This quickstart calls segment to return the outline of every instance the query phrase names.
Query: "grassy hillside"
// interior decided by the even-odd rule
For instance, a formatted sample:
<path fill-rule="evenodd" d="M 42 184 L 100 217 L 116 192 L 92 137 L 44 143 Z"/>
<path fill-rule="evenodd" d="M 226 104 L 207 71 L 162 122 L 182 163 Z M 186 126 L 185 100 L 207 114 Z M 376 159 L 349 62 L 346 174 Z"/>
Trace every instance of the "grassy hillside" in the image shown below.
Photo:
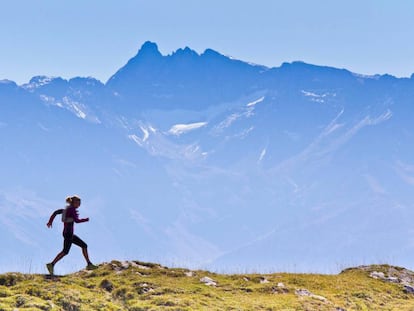
<path fill-rule="evenodd" d="M 27 275 L 16 273 L 0 274 L 0 310 L 129 310 L 133 311 L 148 310 L 333 310 L 414 310 L 414 294 L 409 292 L 414 281 L 414 273 L 404 269 L 388 266 L 370 266 L 348 269 L 337 275 L 297 274 L 280 273 L 272 274 L 221 275 L 208 272 L 164 267 L 154 264 L 135 262 L 113 262 L 100 265 L 96 271 L 82 271 L 70 275 L 51 278 L 43 275 Z"/>

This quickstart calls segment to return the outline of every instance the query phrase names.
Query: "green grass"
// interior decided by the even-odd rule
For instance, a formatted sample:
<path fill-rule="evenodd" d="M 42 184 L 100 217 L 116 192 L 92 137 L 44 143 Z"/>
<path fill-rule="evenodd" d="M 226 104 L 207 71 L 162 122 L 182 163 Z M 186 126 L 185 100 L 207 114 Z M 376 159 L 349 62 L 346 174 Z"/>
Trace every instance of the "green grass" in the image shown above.
<path fill-rule="evenodd" d="M 279 273 L 262 275 L 258 274 L 249 274 L 227 275 L 211 273 L 206 271 L 191 271 L 184 269 L 168 268 L 153 264 L 135 262 L 128 267 L 117 261 L 100 265 L 96 271 L 83 271 L 65 276 L 49 279 L 42 275 L 11 273 L 0 275 L 0 310 L 67 310 L 71 311 L 86 310 L 128 310 L 132 311 L 157 310 L 283 310 L 346 310 L 414 310 L 414 295 L 405 293 L 403 286 L 371 278 L 369 274 L 373 271 L 388 272 L 390 266 L 372 266 L 366 269 L 349 269 L 337 275 L 299 274 Z M 199 281 L 205 275 L 217 282 L 217 286 L 208 286 Z M 300 289 L 306 289 L 315 296 L 298 296 L 295 291 Z M 284 283 L 284 287 L 277 284 Z"/>

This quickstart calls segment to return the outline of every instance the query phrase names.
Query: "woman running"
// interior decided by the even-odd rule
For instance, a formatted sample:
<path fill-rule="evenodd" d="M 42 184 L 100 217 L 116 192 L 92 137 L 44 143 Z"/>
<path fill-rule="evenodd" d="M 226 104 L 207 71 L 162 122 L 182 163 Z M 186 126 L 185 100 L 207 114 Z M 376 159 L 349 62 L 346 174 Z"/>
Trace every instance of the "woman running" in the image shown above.
<path fill-rule="evenodd" d="M 74 223 L 80 223 L 89 221 L 89 218 L 80 219 L 77 210 L 81 204 L 81 199 L 77 196 L 66 197 L 66 203 L 68 204 L 65 209 L 58 209 L 51 215 L 47 225 L 48 228 L 51 228 L 55 217 L 59 214 L 62 214 L 62 221 L 64 224 L 63 234 L 64 240 L 64 244 L 63 249 L 56 257 L 51 263 L 46 264 L 47 269 L 52 276 L 54 273 L 54 265 L 65 256 L 69 253 L 72 243 L 82 248 L 83 255 L 87 263 L 87 269 L 92 270 L 97 268 L 97 266 L 93 265 L 89 258 L 87 248 L 87 244 L 74 234 Z"/>

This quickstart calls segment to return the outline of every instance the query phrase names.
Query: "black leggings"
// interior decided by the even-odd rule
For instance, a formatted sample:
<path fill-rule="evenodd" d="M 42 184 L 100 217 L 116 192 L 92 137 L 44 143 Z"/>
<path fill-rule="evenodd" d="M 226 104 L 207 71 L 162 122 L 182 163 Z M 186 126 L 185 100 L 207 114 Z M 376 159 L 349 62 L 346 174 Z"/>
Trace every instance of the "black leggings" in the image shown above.
<path fill-rule="evenodd" d="M 87 244 L 77 236 L 73 234 L 64 234 L 64 244 L 63 253 L 68 254 L 70 250 L 72 244 L 74 244 L 82 248 L 87 248 Z"/>

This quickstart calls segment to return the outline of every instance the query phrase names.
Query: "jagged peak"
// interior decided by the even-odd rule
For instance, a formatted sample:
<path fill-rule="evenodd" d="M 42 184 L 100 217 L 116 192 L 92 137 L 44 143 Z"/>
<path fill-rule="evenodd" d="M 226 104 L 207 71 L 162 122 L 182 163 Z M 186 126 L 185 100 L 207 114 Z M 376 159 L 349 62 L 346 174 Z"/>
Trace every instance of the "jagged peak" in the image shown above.
<path fill-rule="evenodd" d="M 160 52 L 156 43 L 150 41 L 146 41 L 141 47 L 137 54 L 137 57 L 145 57 L 149 56 L 158 57 L 162 57 L 162 55 Z"/>
<path fill-rule="evenodd" d="M 199 54 L 198 53 L 187 46 L 184 49 L 180 48 L 173 53 L 172 56 L 197 56 L 198 58 Z"/>
<path fill-rule="evenodd" d="M 47 84 L 56 79 L 58 78 L 53 76 L 52 76 L 38 75 L 40 76 L 35 76 L 30 79 L 29 83 L 38 83 Z"/>
<path fill-rule="evenodd" d="M 29 83 L 22 85 L 23 88 L 28 89 L 34 89 L 48 85 L 54 82 L 66 82 L 68 81 L 60 77 L 57 77 L 40 75 L 39 76 L 35 76 L 30 79 Z"/>

